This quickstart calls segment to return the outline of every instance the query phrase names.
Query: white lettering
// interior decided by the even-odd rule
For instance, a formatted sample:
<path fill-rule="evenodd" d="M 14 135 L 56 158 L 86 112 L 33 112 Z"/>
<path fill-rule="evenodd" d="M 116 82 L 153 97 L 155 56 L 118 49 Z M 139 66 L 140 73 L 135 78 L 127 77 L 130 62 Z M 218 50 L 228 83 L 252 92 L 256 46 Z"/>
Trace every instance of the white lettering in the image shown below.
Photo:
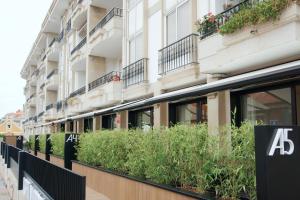
<path fill-rule="evenodd" d="M 287 129 L 279 128 L 281 129 L 277 129 L 277 131 L 273 140 L 271 147 L 269 151 L 268 156 L 273 156 L 277 148 L 280 152 L 280 155 L 292 155 L 294 151 L 294 144 L 292 140 L 288 139 L 288 132 L 293 131 L 293 129 Z M 286 142 L 289 146 L 288 150 L 285 149 L 285 144 Z"/>
<path fill-rule="evenodd" d="M 73 142 L 74 139 L 76 143 L 77 141 L 77 135 L 70 135 L 66 141 L 67 142 Z"/>

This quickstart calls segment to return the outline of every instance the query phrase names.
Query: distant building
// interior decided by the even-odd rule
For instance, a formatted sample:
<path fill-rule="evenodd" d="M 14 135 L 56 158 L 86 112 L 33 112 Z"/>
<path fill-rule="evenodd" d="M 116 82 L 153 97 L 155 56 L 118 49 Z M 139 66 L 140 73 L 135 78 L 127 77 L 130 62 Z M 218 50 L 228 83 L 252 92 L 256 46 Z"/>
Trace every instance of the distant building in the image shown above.
<path fill-rule="evenodd" d="M 19 110 L 14 113 L 9 113 L 7 114 L 1 119 L 0 124 L 0 132 L 1 134 L 10 135 L 22 135 L 23 133 L 22 123 L 24 115 L 22 111 L 20 110 Z"/>

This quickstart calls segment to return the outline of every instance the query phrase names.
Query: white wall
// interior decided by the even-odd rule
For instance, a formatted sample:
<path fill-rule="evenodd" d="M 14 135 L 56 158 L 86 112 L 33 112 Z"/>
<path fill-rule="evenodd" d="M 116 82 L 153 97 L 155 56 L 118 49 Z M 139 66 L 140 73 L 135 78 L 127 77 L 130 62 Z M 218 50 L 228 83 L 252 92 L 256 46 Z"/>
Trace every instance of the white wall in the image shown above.
<path fill-rule="evenodd" d="M 162 45 L 162 35 L 161 33 L 162 29 L 161 24 L 162 26 L 162 13 L 163 12 L 159 11 L 149 17 L 148 22 L 148 59 L 149 57 L 148 74 L 149 82 L 152 83 L 156 81 L 158 77 L 158 50 L 161 49 Z"/>

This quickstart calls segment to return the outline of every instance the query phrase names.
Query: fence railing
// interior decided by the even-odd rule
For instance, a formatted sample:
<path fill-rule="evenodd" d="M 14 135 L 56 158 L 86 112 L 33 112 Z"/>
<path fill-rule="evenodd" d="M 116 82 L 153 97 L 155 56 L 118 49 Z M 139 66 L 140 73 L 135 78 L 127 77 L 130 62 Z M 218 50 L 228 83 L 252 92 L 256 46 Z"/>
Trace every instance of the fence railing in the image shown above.
<path fill-rule="evenodd" d="M 43 111 L 39 113 L 38 116 L 38 117 L 42 117 L 44 115 L 44 111 Z"/>
<path fill-rule="evenodd" d="M 58 74 L 58 69 L 56 69 L 52 70 L 47 76 L 47 79 L 50 79 L 53 75 Z"/>
<path fill-rule="evenodd" d="M 56 105 L 57 112 L 58 111 L 60 111 L 62 109 L 63 105 L 63 101 L 58 101 Z"/>
<path fill-rule="evenodd" d="M 54 107 L 54 104 L 50 104 L 46 106 L 46 111 L 50 110 L 51 109 Z"/>
<path fill-rule="evenodd" d="M 110 82 L 113 81 L 120 81 L 120 72 L 114 71 L 111 72 L 99 78 L 94 81 L 93 80 L 90 84 L 89 82 L 89 91 L 94 89 L 100 86 Z"/>
<path fill-rule="evenodd" d="M 122 73 L 123 77 L 122 78 L 124 83 L 124 87 L 126 88 L 132 85 L 138 84 L 147 80 L 147 76 L 148 60 L 147 58 L 143 58 L 134 63 L 133 63 L 128 66 L 124 68 Z"/>
<path fill-rule="evenodd" d="M 12 158 L 17 164 L 19 161 L 19 152 L 23 150 L 10 145 L 7 145 L 7 168 L 10 168 L 11 163 L 10 162 L 10 158 Z"/>
<path fill-rule="evenodd" d="M 40 89 L 43 89 L 45 87 L 45 83 L 42 83 L 40 87 Z"/>
<path fill-rule="evenodd" d="M 196 34 L 191 34 L 167 46 L 160 50 L 159 51 L 159 74 L 165 74 L 170 71 L 180 68 L 189 64 L 196 63 L 198 62 L 198 50 L 197 46 L 198 42 L 198 35 Z"/>
<path fill-rule="evenodd" d="M 37 183 L 51 198 L 56 199 L 64 199 L 81 200 L 85 200 L 85 193 L 86 181 L 85 177 L 76 174 L 69 170 L 64 169 L 32 155 L 26 152 L 20 152 L 19 172 L 19 190 L 23 190 L 23 181 L 21 181 L 23 178 L 25 173 Z"/>
<path fill-rule="evenodd" d="M 66 33 L 69 33 L 71 29 L 72 26 L 71 19 L 69 19 L 66 26 Z"/>
<path fill-rule="evenodd" d="M 233 15 L 241 10 L 241 9 L 252 6 L 252 4 L 259 0 L 245 0 L 240 3 L 237 4 L 230 8 L 215 16 L 214 22 L 210 22 L 214 24 L 209 26 L 211 27 L 203 30 L 204 31 L 200 33 L 200 39 L 203 39 L 217 32 L 221 26 L 225 24 Z"/>
<path fill-rule="evenodd" d="M 51 48 L 56 41 L 56 38 L 53 38 L 51 42 L 49 44 L 49 48 Z"/>
<path fill-rule="evenodd" d="M 91 36 L 99 29 L 105 26 L 114 16 L 123 17 L 123 10 L 119 8 L 114 8 L 106 14 L 97 24 L 89 33 L 90 37 Z"/>
<path fill-rule="evenodd" d="M 61 42 L 64 37 L 64 30 L 62 30 L 58 36 L 57 39 L 58 42 Z"/>
<path fill-rule="evenodd" d="M 77 51 L 81 49 L 86 43 L 87 42 L 87 38 L 85 38 L 87 37 L 83 38 L 71 52 L 71 56 L 72 55 Z"/>
<path fill-rule="evenodd" d="M 69 95 L 69 99 L 70 98 L 80 95 L 84 94 L 86 90 L 86 87 L 84 86 L 76 90 Z"/>

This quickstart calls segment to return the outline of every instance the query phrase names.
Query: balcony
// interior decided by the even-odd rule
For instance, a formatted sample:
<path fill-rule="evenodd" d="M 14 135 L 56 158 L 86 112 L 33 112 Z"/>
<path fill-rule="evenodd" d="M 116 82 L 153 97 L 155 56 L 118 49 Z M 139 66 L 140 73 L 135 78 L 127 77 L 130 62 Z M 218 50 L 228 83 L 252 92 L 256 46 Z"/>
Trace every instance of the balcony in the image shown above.
<path fill-rule="evenodd" d="M 46 83 L 48 91 L 49 90 L 57 90 L 58 88 L 59 81 L 58 74 L 58 69 L 56 69 L 52 70 L 47 76 L 47 80 Z"/>
<path fill-rule="evenodd" d="M 71 60 L 73 64 L 78 62 L 85 58 L 86 49 L 84 48 L 86 45 L 87 39 L 86 37 L 84 38 L 72 49 L 71 54 Z"/>
<path fill-rule="evenodd" d="M 133 99 L 140 96 L 145 96 L 147 92 L 149 84 L 148 83 L 148 61 L 147 57 L 137 61 L 124 68 L 123 69 L 122 76 L 124 89 L 124 96 L 127 100 L 129 99 Z"/>
<path fill-rule="evenodd" d="M 73 13 L 71 19 L 72 26 L 76 29 L 78 29 L 80 25 L 84 20 L 85 22 L 87 18 L 88 8 L 88 4 L 89 2 L 85 0 L 82 0 L 78 1 L 74 8 Z"/>
<path fill-rule="evenodd" d="M 200 75 L 200 70 L 198 62 L 198 41 L 199 37 L 198 34 L 191 34 L 165 47 L 159 51 L 159 61 L 158 59 L 159 66 L 158 71 L 160 76 L 159 80 L 161 83 L 163 89 L 169 89 L 191 85 L 201 81 L 205 79 L 205 77 Z"/>
<path fill-rule="evenodd" d="M 300 40 L 299 35 L 300 25 L 299 21 L 300 15 L 300 7 L 297 3 L 293 2 L 280 14 L 280 19 L 255 25 L 250 25 L 226 34 L 222 35 L 217 32 L 218 29 L 225 25 L 235 16 L 234 13 L 240 12 L 241 8 L 247 6 L 248 9 L 251 9 L 253 5 L 250 0 L 246 0 L 216 16 L 216 20 L 210 29 L 206 29 L 201 32 L 201 39 L 199 42 L 199 61 L 201 64 L 201 72 L 208 74 L 230 74 L 242 73 L 255 70 L 282 63 L 291 61 L 300 58 Z M 201 51 L 201 49 L 205 49 L 205 51 Z"/>
<path fill-rule="evenodd" d="M 90 83 L 89 84 L 89 91 L 87 95 L 88 101 L 90 105 L 94 108 L 112 105 L 121 101 L 121 97 L 122 87 L 120 79 L 120 72 L 113 71 L 105 75 Z"/>
<path fill-rule="evenodd" d="M 89 33 L 89 39 L 90 49 L 91 55 L 105 57 L 112 57 L 119 58 L 121 57 L 122 41 L 122 36 L 123 32 L 122 31 L 123 23 L 122 19 L 123 15 L 123 10 L 119 8 L 114 8 L 108 12 L 97 24 Z"/>
<path fill-rule="evenodd" d="M 55 104 L 50 104 L 46 106 L 46 111 L 44 116 L 45 120 L 55 120 L 57 118 Z"/>
<path fill-rule="evenodd" d="M 82 95 L 83 93 L 84 95 L 86 91 L 86 87 L 84 86 L 76 90 L 69 95 L 69 98 L 71 98 Z"/>

